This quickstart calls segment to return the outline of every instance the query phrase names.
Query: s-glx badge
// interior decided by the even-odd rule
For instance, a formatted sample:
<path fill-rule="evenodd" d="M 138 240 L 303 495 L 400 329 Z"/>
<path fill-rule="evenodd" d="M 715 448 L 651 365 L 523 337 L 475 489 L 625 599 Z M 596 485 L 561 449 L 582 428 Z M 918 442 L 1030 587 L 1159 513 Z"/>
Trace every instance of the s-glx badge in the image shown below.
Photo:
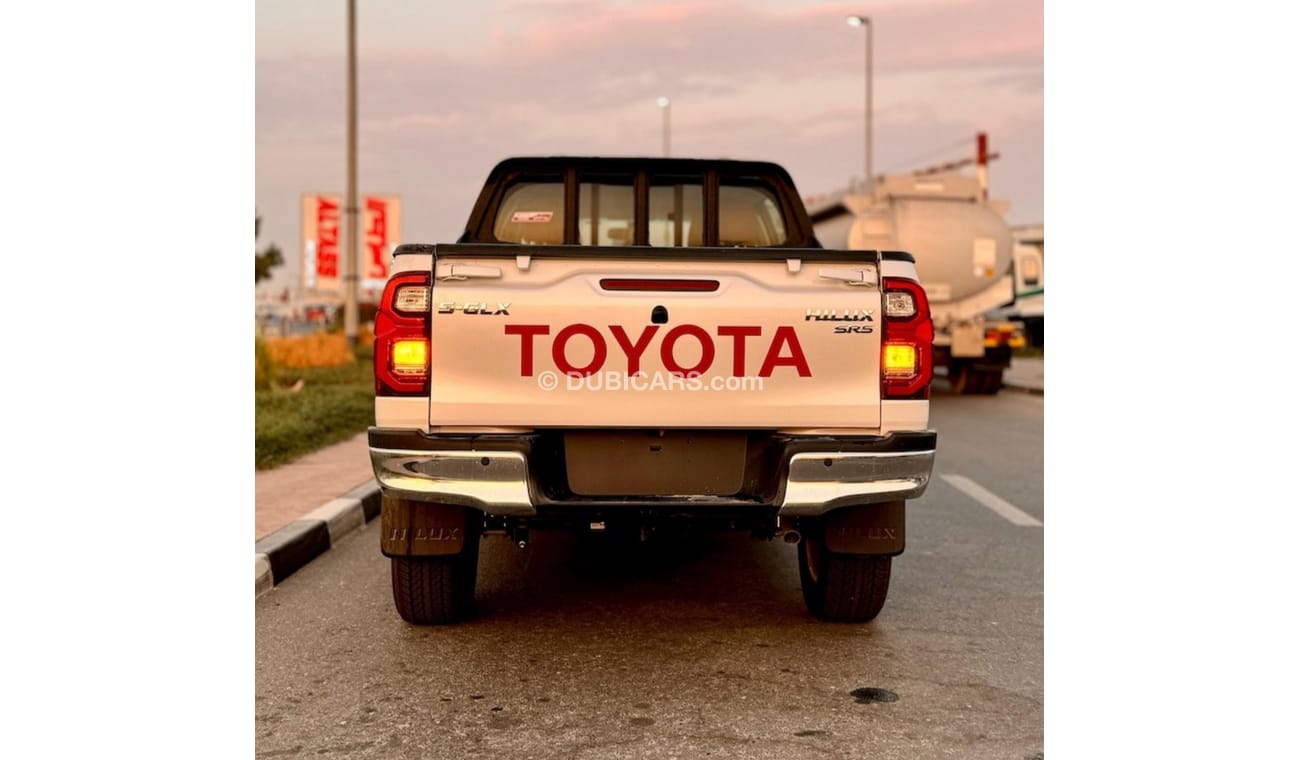
<path fill-rule="evenodd" d="M 486 302 L 468 302 L 464 304 L 459 304 L 455 302 L 443 302 L 438 304 L 437 314 L 450 314 L 458 311 L 465 314 L 486 315 L 509 315 L 508 308 L 511 304 L 509 302 L 503 303 L 498 302 L 494 307 Z"/>

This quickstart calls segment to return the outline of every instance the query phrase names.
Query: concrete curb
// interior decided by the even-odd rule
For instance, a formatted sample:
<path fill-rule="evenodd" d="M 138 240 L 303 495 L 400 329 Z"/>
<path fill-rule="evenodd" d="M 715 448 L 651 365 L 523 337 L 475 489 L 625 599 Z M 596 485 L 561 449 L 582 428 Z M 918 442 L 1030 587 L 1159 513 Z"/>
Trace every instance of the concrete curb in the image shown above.
<path fill-rule="evenodd" d="M 351 532 L 378 516 L 380 512 L 380 490 L 377 482 L 371 481 L 349 491 L 343 496 L 325 503 L 303 517 L 257 541 L 255 547 L 255 596 L 259 596 L 303 567 Z"/>
<path fill-rule="evenodd" d="M 1003 389 L 1021 393 L 1043 396 L 1044 392 L 1043 388 L 1024 385 L 1025 386 L 1009 383 L 1004 380 Z"/>

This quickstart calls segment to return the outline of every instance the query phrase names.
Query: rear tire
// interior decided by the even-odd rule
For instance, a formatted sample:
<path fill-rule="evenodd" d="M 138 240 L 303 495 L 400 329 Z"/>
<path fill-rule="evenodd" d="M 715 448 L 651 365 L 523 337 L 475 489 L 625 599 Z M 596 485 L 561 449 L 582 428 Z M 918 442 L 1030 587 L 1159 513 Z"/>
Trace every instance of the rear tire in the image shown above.
<path fill-rule="evenodd" d="M 971 389 L 974 371 L 966 361 L 954 361 L 949 367 L 948 376 L 950 391 L 956 394 L 964 395 L 972 392 Z"/>
<path fill-rule="evenodd" d="M 1003 383 L 1003 370 L 986 370 L 982 372 L 983 376 L 981 384 L 980 392 L 987 395 L 995 395 L 1001 390 Z"/>
<path fill-rule="evenodd" d="M 866 622 L 875 618 L 883 607 L 888 591 L 892 558 L 888 556 L 868 556 L 835 554 L 827 551 L 821 538 L 804 533 L 798 547 L 798 554 L 801 585 L 806 606 L 814 616 L 832 622 Z"/>
<path fill-rule="evenodd" d="M 479 535 L 477 531 L 468 531 L 462 553 L 451 556 L 429 557 L 391 557 L 391 574 L 394 602 L 400 616 L 409 623 L 420 625 L 441 624 L 467 619 L 473 616 L 478 559 Z"/>
<path fill-rule="evenodd" d="M 1003 375 L 1002 370 L 989 370 L 979 369 L 967 361 L 963 361 L 954 364 L 949 371 L 949 381 L 950 389 L 953 393 L 961 395 L 992 395 L 997 393 L 1001 390 L 1003 382 Z"/>

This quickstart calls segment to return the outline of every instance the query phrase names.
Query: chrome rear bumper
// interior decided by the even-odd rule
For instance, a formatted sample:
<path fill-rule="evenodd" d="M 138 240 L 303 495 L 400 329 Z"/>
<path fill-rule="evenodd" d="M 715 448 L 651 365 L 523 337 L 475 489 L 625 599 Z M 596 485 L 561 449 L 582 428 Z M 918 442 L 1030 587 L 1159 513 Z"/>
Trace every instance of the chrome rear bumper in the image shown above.
<path fill-rule="evenodd" d="M 871 437 L 773 437 L 771 461 L 776 472 L 770 497 L 709 497 L 693 496 L 591 500 L 558 498 L 541 485 L 538 472 L 547 468 L 535 451 L 539 436 L 431 436 L 415 431 L 390 431 L 372 428 L 370 454 L 376 479 L 386 493 L 403 498 L 471 507 L 495 515 L 529 517 L 548 506 L 616 508 L 622 506 L 679 506 L 704 509 L 719 506 L 776 507 L 781 516 L 817 516 L 840 506 L 911 499 L 921 496 L 928 486 L 934 462 L 936 435 L 930 432 Z"/>
<path fill-rule="evenodd" d="M 446 450 L 442 451 L 385 449 L 371 447 L 370 454 L 376 478 L 382 488 L 404 498 L 466 506 L 501 515 L 528 516 L 536 514 L 528 484 L 528 466 L 524 455 L 517 451 Z"/>
<path fill-rule="evenodd" d="M 815 516 L 842 505 L 902 500 L 917 498 L 926 490 L 932 471 L 935 449 L 926 451 L 906 452 L 806 452 L 795 454 L 791 457 L 779 514 L 786 516 Z"/>

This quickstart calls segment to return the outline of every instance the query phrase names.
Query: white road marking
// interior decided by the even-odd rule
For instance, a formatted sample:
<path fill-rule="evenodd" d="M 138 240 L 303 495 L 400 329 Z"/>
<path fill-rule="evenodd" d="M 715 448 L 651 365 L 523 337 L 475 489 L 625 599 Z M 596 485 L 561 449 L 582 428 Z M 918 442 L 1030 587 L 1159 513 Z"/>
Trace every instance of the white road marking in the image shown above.
<path fill-rule="evenodd" d="M 962 475 L 941 475 L 941 478 L 1014 524 L 1022 526 L 1042 527 L 1043 523 L 1000 497 L 984 488 L 972 480 Z"/>

